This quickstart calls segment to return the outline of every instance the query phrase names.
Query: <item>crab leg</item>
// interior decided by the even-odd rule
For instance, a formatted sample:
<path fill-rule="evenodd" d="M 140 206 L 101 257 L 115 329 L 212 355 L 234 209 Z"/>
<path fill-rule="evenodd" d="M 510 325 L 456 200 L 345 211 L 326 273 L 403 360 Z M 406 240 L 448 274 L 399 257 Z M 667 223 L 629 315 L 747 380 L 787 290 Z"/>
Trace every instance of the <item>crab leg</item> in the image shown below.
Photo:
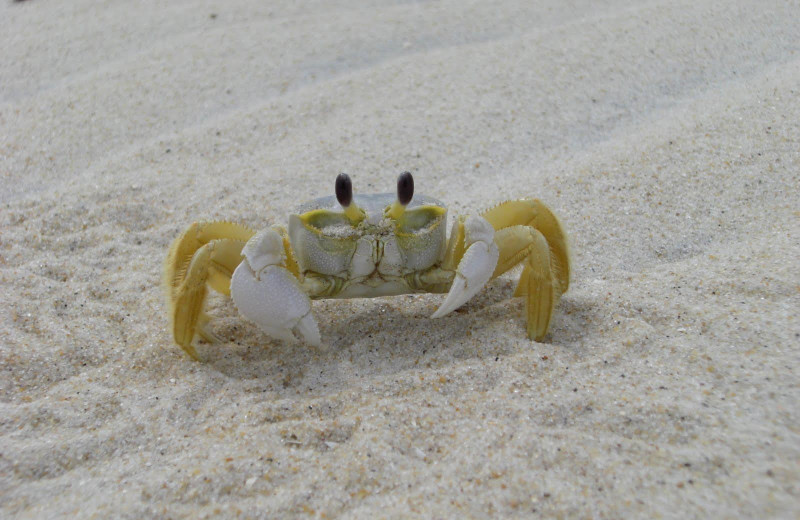
<path fill-rule="evenodd" d="M 311 311 L 311 301 L 298 280 L 287 267 L 287 254 L 280 230 L 269 228 L 253 236 L 241 251 L 245 259 L 236 269 L 231 280 L 231 293 L 235 304 L 243 315 L 254 322 L 265 332 L 272 337 L 293 343 L 299 338 L 314 346 L 320 346 L 321 340 L 316 322 Z"/>
<path fill-rule="evenodd" d="M 503 203 L 482 214 L 497 230 L 495 239 L 500 251 L 500 257 L 492 278 L 499 276 L 522 261 L 524 267 L 514 295 L 526 297 L 527 333 L 532 340 L 541 341 L 547 333 L 553 308 L 560 297 L 568 288 L 570 269 L 568 247 L 561 224 L 549 209 L 539 201 L 533 198 Z"/>
<path fill-rule="evenodd" d="M 557 218 L 547 206 L 537 199 L 523 199 L 504 202 L 481 214 L 498 231 L 510 227 L 520 225 L 532 227 L 541 232 L 548 244 L 551 254 L 551 268 L 558 282 L 560 294 L 566 292 L 569 286 L 570 272 L 569 249 L 563 227 Z M 505 269 L 501 272 L 496 272 L 493 277 L 499 276 Z M 503 263 L 501 246 L 501 264 Z"/>
<path fill-rule="evenodd" d="M 192 344 L 196 334 L 209 341 L 216 339 L 207 326 L 209 319 L 202 311 L 207 291 L 206 283 L 216 290 L 229 295 L 230 278 L 236 266 L 241 260 L 241 250 L 253 232 L 246 227 L 227 222 L 202 222 L 193 224 L 173 242 L 164 266 L 164 283 L 174 339 L 193 359 L 197 359 L 197 354 Z"/>
<path fill-rule="evenodd" d="M 472 216 L 463 221 L 457 221 L 454 233 L 451 237 L 452 245 L 445 259 L 445 264 L 454 260 L 464 247 L 463 253 L 455 271 L 455 277 L 445 300 L 431 318 L 438 318 L 446 315 L 459 307 L 474 296 L 490 279 L 495 269 L 499 254 L 498 248 L 494 240 L 494 230 L 490 223 L 482 217 Z"/>
<path fill-rule="evenodd" d="M 526 296 L 527 331 L 529 337 L 540 342 L 547 332 L 553 307 L 561 293 L 559 281 L 551 272 L 551 250 L 544 235 L 533 227 L 518 225 L 505 228 L 497 232 L 495 239 L 500 251 L 500 257 L 493 278 L 522 262 L 524 266 L 522 275 L 518 283 L 514 296 Z"/>

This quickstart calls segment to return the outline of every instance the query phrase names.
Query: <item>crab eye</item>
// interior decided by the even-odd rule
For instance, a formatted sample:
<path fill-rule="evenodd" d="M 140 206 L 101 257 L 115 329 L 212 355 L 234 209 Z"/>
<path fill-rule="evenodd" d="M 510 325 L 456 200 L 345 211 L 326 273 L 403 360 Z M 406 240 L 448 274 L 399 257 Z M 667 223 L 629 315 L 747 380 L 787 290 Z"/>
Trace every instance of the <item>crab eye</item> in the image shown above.
<path fill-rule="evenodd" d="M 351 204 L 353 195 L 352 184 L 349 176 L 345 173 L 341 173 L 336 177 L 335 186 L 335 192 L 338 202 L 345 208 Z"/>
<path fill-rule="evenodd" d="M 414 185 L 413 177 L 410 172 L 404 172 L 399 177 L 397 183 L 397 193 L 398 201 L 404 206 L 408 204 L 413 199 Z"/>

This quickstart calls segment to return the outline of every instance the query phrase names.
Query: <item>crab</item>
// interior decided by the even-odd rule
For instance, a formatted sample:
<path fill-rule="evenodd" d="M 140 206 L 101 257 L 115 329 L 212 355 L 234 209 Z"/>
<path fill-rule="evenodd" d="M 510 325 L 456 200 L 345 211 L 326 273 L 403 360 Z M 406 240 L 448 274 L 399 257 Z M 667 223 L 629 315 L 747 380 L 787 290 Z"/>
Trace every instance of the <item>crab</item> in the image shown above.
<path fill-rule="evenodd" d="M 398 177 L 396 193 L 353 195 L 352 182 L 347 174 L 339 174 L 335 182 L 335 195 L 319 198 L 300 205 L 289 217 L 288 230 L 277 224 L 258 232 L 242 225 L 224 221 L 194 222 L 173 242 L 165 263 L 164 282 L 173 339 L 194 360 L 200 359 L 194 346 L 199 338 L 213 343 L 219 340 L 210 327 L 210 318 L 203 309 L 209 287 L 231 297 L 239 312 L 272 338 L 321 346 L 321 338 L 311 305 L 313 299 L 378 297 L 412 293 L 448 293 L 431 318 L 442 318 L 472 298 L 490 281 L 521 263 L 523 268 L 513 296 L 525 297 L 528 338 L 541 342 L 548 330 L 554 306 L 569 286 L 570 268 L 568 245 L 562 225 L 550 209 L 537 199 L 505 201 L 480 214 L 456 218 L 447 237 L 447 209 L 441 201 L 422 195 L 414 197 L 414 179 L 408 171 Z"/>

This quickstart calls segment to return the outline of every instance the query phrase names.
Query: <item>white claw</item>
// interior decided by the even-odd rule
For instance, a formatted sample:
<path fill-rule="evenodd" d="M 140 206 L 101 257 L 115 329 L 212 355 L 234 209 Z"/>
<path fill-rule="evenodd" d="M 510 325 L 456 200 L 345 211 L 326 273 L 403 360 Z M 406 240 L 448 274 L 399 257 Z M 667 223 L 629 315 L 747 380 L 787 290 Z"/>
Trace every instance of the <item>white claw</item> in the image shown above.
<path fill-rule="evenodd" d="M 270 227 L 261 231 L 255 235 L 247 242 L 242 250 L 242 254 L 245 258 L 254 272 L 258 273 L 269 265 L 282 265 L 284 255 L 283 240 L 279 233 Z"/>
<path fill-rule="evenodd" d="M 296 334 L 300 335 L 307 344 L 317 347 L 320 347 L 321 343 L 321 339 L 317 324 L 313 314 L 309 311 L 306 315 L 301 318 L 293 329 Z"/>
<path fill-rule="evenodd" d="M 236 269 L 231 279 L 231 295 L 240 313 L 257 324 L 267 335 L 289 342 L 295 342 L 298 338 L 313 346 L 320 346 L 321 340 L 316 322 L 311 311 L 311 301 L 295 277 L 282 265 L 283 249 L 282 239 L 275 230 L 268 229 L 253 237 L 242 250 L 245 258 Z"/>
<path fill-rule="evenodd" d="M 465 241 L 468 246 L 456 270 L 456 276 L 445 300 L 432 316 L 432 319 L 442 317 L 461 306 L 479 292 L 489 280 L 496 266 L 499 256 L 499 250 L 494 241 L 494 230 L 490 223 L 482 217 L 472 216 L 465 220 Z"/>

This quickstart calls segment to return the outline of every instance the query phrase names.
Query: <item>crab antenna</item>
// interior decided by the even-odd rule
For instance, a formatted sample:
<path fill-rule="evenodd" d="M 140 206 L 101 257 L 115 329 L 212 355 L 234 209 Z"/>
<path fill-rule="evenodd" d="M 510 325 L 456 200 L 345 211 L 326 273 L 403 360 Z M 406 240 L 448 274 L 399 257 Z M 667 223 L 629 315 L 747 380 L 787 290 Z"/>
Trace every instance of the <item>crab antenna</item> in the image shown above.
<path fill-rule="evenodd" d="M 357 205 L 353 203 L 353 198 L 352 183 L 349 176 L 345 173 L 340 173 L 337 177 L 335 183 L 335 193 L 338 201 L 344 209 L 345 216 L 355 225 L 365 218 L 365 213 Z"/>
<path fill-rule="evenodd" d="M 395 220 L 399 219 L 404 214 L 406 206 L 410 203 L 413 197 L 414 187 L 414 183 L 413 178 L 410 172 L 404 172 L 398 177 L 397 186 L 397 200 L 393 203 L 388 212 L 388 215 Z"/>

